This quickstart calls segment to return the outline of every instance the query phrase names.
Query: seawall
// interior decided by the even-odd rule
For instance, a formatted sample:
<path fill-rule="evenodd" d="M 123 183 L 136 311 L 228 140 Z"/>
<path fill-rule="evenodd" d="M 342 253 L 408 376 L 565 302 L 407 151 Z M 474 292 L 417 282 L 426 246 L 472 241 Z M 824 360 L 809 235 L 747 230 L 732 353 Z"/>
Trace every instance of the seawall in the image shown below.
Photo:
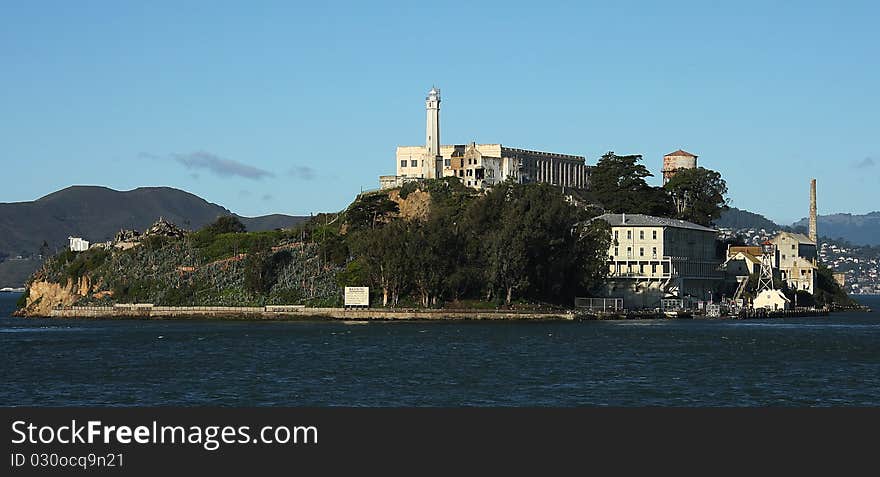
<path fill-rule="evenodd" d="M 48 316 L 55 318 L 100 318 L 157 319 L 214 318 L 256 320 L 303 320 L 308 319 L 398 321 L 433 320 L 480 320 L 533 321 L 573 321 L 575 317 L 574 313 L 563 312 L 541 312 L 501 310 L 395 309 L 312 308 L 300 307 L 178 307 L 134 305 L 130 306 L 117 306 L 110 307 L 79 307 L 75 306 L 57 307 L 51 310 Z"/>

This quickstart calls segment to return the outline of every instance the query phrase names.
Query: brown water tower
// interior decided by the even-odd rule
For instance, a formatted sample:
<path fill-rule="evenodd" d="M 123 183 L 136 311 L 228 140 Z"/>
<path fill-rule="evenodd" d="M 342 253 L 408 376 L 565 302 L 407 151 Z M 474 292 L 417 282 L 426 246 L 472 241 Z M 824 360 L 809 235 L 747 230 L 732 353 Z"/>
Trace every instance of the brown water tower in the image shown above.
<path fill-rule="evenodd" d="M 692 169 L 697 167 L 697 156 L 680 149 L 664 156 L 662 172 L 664 185 L 672 178 L 678 169 Z"/>

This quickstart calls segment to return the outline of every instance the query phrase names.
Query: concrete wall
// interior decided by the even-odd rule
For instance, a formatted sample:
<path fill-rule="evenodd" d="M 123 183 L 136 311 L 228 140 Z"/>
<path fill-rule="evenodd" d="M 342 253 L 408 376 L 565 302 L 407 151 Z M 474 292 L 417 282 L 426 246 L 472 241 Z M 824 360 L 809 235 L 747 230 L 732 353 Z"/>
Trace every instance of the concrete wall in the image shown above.
<path fill-rule="evenodd" d="M 292 309 L 282 312 L 269 312 L 263 307 L 161 307 L 118 307 L 69 307 L 53 309 L 48 316 L 60 318 L 142 318 L 162 319 L 189 318 L 213 318 L 282 320 L 287 319 L 310 319 L 319 318 L 339 320 L 574 320 L 574 314 L 567 312 L 546 313 L 523 311 L 452 310 L 398 309 L 355 309 L 333 308 L 308 308 Z"/>

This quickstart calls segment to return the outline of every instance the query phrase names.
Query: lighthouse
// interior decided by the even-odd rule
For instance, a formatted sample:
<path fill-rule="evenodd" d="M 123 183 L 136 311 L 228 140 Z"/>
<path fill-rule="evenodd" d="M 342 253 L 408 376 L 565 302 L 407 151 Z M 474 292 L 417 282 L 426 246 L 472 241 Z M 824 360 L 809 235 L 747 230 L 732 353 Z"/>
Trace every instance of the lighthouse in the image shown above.
<path fill-rule="evenodd" d="M 440 96 L 440 88 L 432 87 L 426 98 L 426 151 L 424 164 L 425 172 L 424 177 L 429 178 L 441 178 L 443 175 L 443 159 L 440 152 L 440 131 L 439 118 L 441 97 Z"/>

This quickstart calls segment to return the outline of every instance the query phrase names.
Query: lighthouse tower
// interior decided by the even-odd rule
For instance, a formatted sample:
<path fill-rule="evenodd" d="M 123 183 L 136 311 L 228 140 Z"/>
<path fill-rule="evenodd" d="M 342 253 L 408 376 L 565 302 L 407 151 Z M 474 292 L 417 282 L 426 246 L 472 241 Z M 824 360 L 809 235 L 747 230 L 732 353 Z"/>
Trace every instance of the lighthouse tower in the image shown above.
<path fill-rule="evenodd" d="M 426 98 L 426 111 L 427 115 L 426 128 L 426 157 L 423 167 L 427 169 L 425 173 L 424 177 L 429 178 L 441 178 L 443 174 L 443 159 L 440 152 L 440 134 L 439 117 L 441 97 L 440 96 L 440 88 L 432 87 Z"/>

